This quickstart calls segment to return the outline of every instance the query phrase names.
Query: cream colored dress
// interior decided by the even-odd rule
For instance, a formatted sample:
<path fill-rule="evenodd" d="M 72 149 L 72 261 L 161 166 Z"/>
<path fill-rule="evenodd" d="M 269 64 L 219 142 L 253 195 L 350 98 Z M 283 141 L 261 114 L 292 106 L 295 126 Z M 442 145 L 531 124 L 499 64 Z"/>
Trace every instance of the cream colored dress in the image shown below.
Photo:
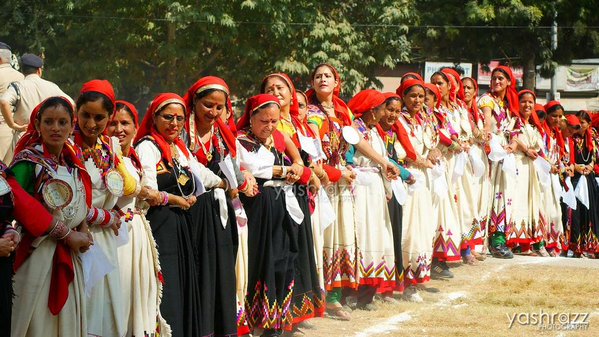
<path fill-rule="evenodd" d="M 542 223 L 540 219 L 541 215 L 541 187 L 533 159 L 527 156 L 521 151 L 515 151 L 516 165 L 516 179 L 511 182 L 514 188 L 514 192 L 512 202 L 512 212 L 513 225 L 508 227 L 505 232 L 508 246 L 525 245 L 525 246 L 545 240 L 547 231 L 546 224 Z M 543 142 L 541 135 L 531 124 L 522 124 L 519 130 L 518 138 L 525 146 L 537 152 L 541 149 Z"/>
<path fill-rule="evenodd" d="M 124 336 L 127 330 L 124 300 L 122 292 L 120 270 L 117 251 L 117 239 L 112 229 L 105 229 L 95 225 L 90 227 L 94 240 L 94 245 L 102 250 L 108 261 L 113 267 L 111 271 L 91 289 L 91 295 L 88 299 L 87 304 L 88 336 L 117 337 Z M 93 206 L 110 211 L 116 204 L 118 197 L 110 193 L 105 184 L 101 171 L 92 160 L 88 159 L 84 163 L 92 183 Z M 117 139 L 112 137 L 112 151 L 120 151 L 120 146 Z"/>
<path fill-rule="evenodd" d="M 378 165 L 356 149 L 353 160 L 357 176 L 354 189 L 356 239 L 358 253 L 357 258 L 359 266 L 358 280 L 361 285 L 373 286 L 382 291 L 389 291 L 394 289 L 396 284 L 395 277 L 395 260 L 391 222 L 387 204 L 386 195 L 391 196 L 390 184 L 383 177 Z M 385 145 L 376 129 L 362 130 L 368 137 L 368 141 L 376 153 L 385 158 L 387 154 Z M 360 119 L 354 122 L 359 123 Z"/>
<path fill-rule="evenodd" d="M 34 243 L 38 245 L 28 258 L 18 270 L 14 276 L 14 285 L 15 299 L 12 311 L 12 337 L 61 337 L 65 336 L 82 337 L 87 335 L 86 302 L 88 301 L 84 293 L 84 285 L 83 272 L 79 253 L 71 251 L 74 273 L 74 277 L 68 288 L 68 297 L 64 306 L 58 315 L 54 316 L 48 308 L 48 296 L 51 291 L 50 287 L 56 240 L 47 236 L 38 238 Z M 52 178 L 61 180 L 67 183 L 74 193 L 72 200 L 65 208 L 74 210 L 74 216 L 62 219 L 69 228 L 74 228 L 78 226 L 86 219 L 87 209 L 84 186 L 79 177 L 79 171 L 69 172 L 66 167 L 59 166 L 56 173 L 49 172 Z M 41 168 L 38 164 L 35 172 L 40 172 Z M 70 214 L 66 210 L 63 214 Z"/>
<path fill-rule="evenodd" d="M 137 204 L 138 200 L 133 196 L 122 196 L 117 203 L 117 207 L 125 214 L 121 217 L 122 225 L 127 227 L 128 244 L 118 247 L 118 255 L 120 270 L 122 296 L 124 313 L 127 323 L 127 329 L 126 336 L 145 336 L 155 333 L 158 322 L 160 326 L 161 336 L 167 336 L 170 329 L 160 315 L 159 308 L 162 286 L 158 278 L 160 268 L 156 246 L 149 223 L 146 219 L 144 214 L 147 209 L 142 210 Z M 124 157 L 123 160 L 129 173 L 135 179 L 136 185 L 141 183 L 141 173 L 133 164 L 129 157 Z"/>
<path fill-rule="evenodd" d="M 427 178 L 427 170 L 412 165 L 407 167 L 416 180 L 415 184 L 409 186 L 407 199 L 403 207 L 402 232 L 402 257 L 404 272 L 404 281 L 405 287 L 430 280 L 430 273 L 432 254 L 432 245 L 437 222 L 437 214 L 432 208 L 432 196 L 431 187 Z M 423 126 L 415 121 L 410 121 L 403 115 L 398 118 L 408 133 L 412 145 L 419 158 L 426 158 L 429 151 L 425 143 L 431 146 L 433 134 L 424 130 Z"/>

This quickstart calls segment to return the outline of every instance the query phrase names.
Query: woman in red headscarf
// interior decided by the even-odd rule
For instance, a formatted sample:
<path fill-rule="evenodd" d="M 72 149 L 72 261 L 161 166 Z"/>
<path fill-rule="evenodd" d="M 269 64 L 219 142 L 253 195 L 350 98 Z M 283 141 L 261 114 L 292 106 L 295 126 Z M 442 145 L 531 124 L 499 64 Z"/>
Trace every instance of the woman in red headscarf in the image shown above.
<path fill-rule="evenodd" d="M 110 138 L 104 134 L 107 125 L 114 112 L 115 104 L 114 88 L 107 80 L 92 80 L 83 85 L 76 103 L 77 122 L 74 133 L 74 143 L 80 150 L 80 158 L 90 176 L 92 184 L 93 207 L 88 214 L 88 220 L 97 250 L 106 257 L 108 262 L 101 277 L 86 285 L 91 294 L 87 303 L 88 333 L 97 336 L 123 335 L 127 329 L 124 317 L 118 260 L 117 247 L 124 243 L 117 238 L 121 224 L 121 216 L 114 207 L 118 198 L 126 194 L 133 194 L 135 189 L 125 191 L 125 179 L 132 179 L 122 164 L 120 146 L 116 138 Z"/>
<path fill-rule="evenodd" d="M 294 261 L 296 271 L 292 306 L 293 306 L 294 325 L 295 331 L 306 324 L 299 324 L 313 317 L 322 317 L 324 313 L 324 289 L 320 288 L 319 276 L 317 272 L 317 265 L 315 260 L 312 221 L 312 215 L 310 211 L 310 191 L 308 184 L 312 186 L 315 193 L 320 187 L 320 180 L 317 176 L 316 169 L 321 177 L 327 175 L 319 164 L 311 160 L 318 155 L 314 141 L 315 133 L 304 123 L 299 120 L 299 104 L 294 86 L 289 76 L 283 73 L 274 73 L 265 77 L 262 82 L 260 91 L 278 97 L 281 108 L 280 120 L 277 129 L 291 138 L 300 151 L 304 166 L 312 167 L 315 173 L 309 171 L 309 176 L 302 177 L 298 182 L 292 186 L 300 207 L 304 214 L 303 223 L 295 225 L 298 241 L 298 253 Z M 311 196 L 314 201 L 314 195 Z"/>
<path fill-rule="evenodd" d="M 398 120 L 407 132 L 414 153 L 406 163 L 407 167 L 413 175 L 415 182 L 408 188 L 409 192 L 403 207 L 403 235 L 402 239 L 404 284 L 404 298 L 409 301 L 422 302 L 423 300 L 418 293 L 417 284 L 427 282 L 430 278 L 430 273 L 432 254 L 432 240 L 435 232 L 438 216 L 436 212 L 431 212 L 432 198 L 432 189 L 427 182 L 428 169 L 434 168 L 433 161 L 438 162 L 439 158 L 435 151 L 438 142 L 437 121 L 432 112 L 426 111 L 424 106 L 425 90 L 425 85 L 421 80 L 412 79 L 404 82 L 398 89 L 399 94 L 403 103 L 403 108 Z"/>
<path fill-rule="evenodd" d="M 198 162 L 186 146 L 180 136 L 188 117 L 185 102 L 179 95 L 172 93 L 164 93 L 156 96 L 149 107 L 135 138 L 135 148 L 145 175 L 146 185 L 160 192 L 159 202 L 153 202 L 147 214 L 157 246 L 164 280 L 163 297 L 160 307 L 161 313 L 172 329 L 173 336 L 202 336 L 202 325 L 212 313 L 203 312 L 200 273 L 199 268 L 209 267 L 202 263 L 193 234 L 202 223 L 204 206 L 197 203 L 198 197 L 207 189 L 223 188 L 227 185 L 225 181 Z M 234 300 L 234 292 L 229 295 Z"/>
<path fill-rule="evenodd" d="M 517 83 L 510 68 L 506 66 L 499 66 L 491 72 L 490 91 L 482 95 L 478 102 L 478 106 L 481 111 L 484 124 L 484 132 L 489 140 L 504 147 L 508 154 L 508 160 L 512 162 L 511 156 L 517 145 L 513 140 L 513 130 L 519 117 L 519 101 L 516 87 Z M 513 225 L 512 214 L 513 184 L 509 182 L 513 177 L 513 172 L 509 173 L 503 169 L 505 161 L 500 160 L 492 162 L 491 179 L 493 187 L 492 197 L 493 196 L 488 225 L 489 249 L 492 255 L 497 258 L 513 258 L 513 254 L 506 245 L 505 231 Z M 490 154 L 490 158 L 495 158 L 495 154 Z M 503 158 L 503 154 L 497 158 Z"/>
<path fill-rule="evenodd" d="M 550 101 L 544 106 L 539 107 L 545 112 L 546 116 L 543 126 L 545 130 L 543 137 L 544 139 L 544 157 L 551 165 L 551 188 L 542 191 L 543 197 L 542 205 L 546 208 L 544 212 L 548 225 L 547 242 L 546 249 L 550 255 L 555 256 L 560 255 L 560 251 L 566 246 L 564 235 L 567 223 L 568 213 L 567 206 L 561 202 L 561 175 L 565 170 L 565 166 L 562 160 L 562 156 L 565 150 L 565 142 L 559 125 L 563 118 L 563 107 L 556 101 Z"/>
<path fill-rule="evenodd" d="M 256 177 L 260 192 L 254 197 L 240 196 L 248 216 L 248 291 L 245 302 L 247 321 L 254 334 L 259 334 L 259 330 L 263 330 L 262 336 L 280 336 L 284 330 L 291 330 L 293 321 L 291 307 L 294 284 L 294 255 L 298 253 L 297 224 L 302 223 L 306 214 L 302 211 L 292 187 L 309 169 L 304 167 L 298 150 L 290 138 L 276 129 L 280 121 L 280 105 L 278 97 L 268 94 L 260 94 L 247 100 L 245 112 L 237 124 L 239 145 L 238 152 L 241 167 L 249 171 Z"/>
<path fill-rule="evenodd" d="M 457 100 L 456 95 L 460 86 L 458 85 L 459 75 L 455 74 L 458 78 L 457 80 L 449 68 L 434 73 L 431 77 L 431 83 L 437 87 L 441 98 L 434 110 L 434 115 L 438 121 L 437 129 L 439 141 L 436 145 L 436 150 L 440 152 L 439 164 L 434 170 L 429 171 L 433 182 L 433 207 L 438 214 L 437 221 L 437 229 L 433 245 L 433 258 L 431 274 L 431 278 L 452 278 L 453 276 L 448 263 L 453 263 L 461 261 L 460 248 L 466 248 L 463 242 L 469 242 L 472 237 L 467 234 L 476 232 L 468 230 L 474 223 L 473 219 L 465 220 L 474 216 L 472 210 L 477 205 L 469 202 L 471 198 L 463 198 L 464 192 L 462 188 L 462 180 L 465 170 L 463 166 L 460 175 L 454 173 L 457 155 L 464 156 L 464 152 L 468 147 L 467 140 L 471 131 L 470 125 L 464 126 L 463 119 L 467 120 L 467 112 L 463 107 L 462 102 Z M 472 258 L 467 250 L 468 255 L 463 258 Z"/>
<path fill-rule="evenodd" d="M 123 156 L 122 160 L 131 179 L 125 180 L 125 190 L 133 189 L 137 191 L 130 195 L 119 197 L 115 207 L 121 215 L 122 224 L 127 228 L 128 242 L 118 248 L 118 253 L 124 314 L 127 321 L 127 331 L 126 336 L 142 336 L 149 332 L 167 331 L 166 323 L 161 317 L 159 309 L 162 287 L 159 279 L 160 269 L 156 244 L 152 235 L 150 225 L 143 213 L 147 210 L 142 208 L 142 200 L 155 204 L 160 201 L 160 196 L 158 191 L 142 185 L 143 170 L 138 155 L 131 146 L 139 125 L 139 119 L 137 111 L 134 105 L 125 101 L 116 101 L 116 111 L 109 123 L 106 130 L 108 136 L 118 138 Z"/>
<path fill-rule="evenodd" d="M 343 127 L 352 125 L 352 115 L 346 104 L 339 96 L 341 85 L 341 79 L 336 69 L 328 64 L 317 65 L 311 75 L 311 89 L 306 93 L 308 98 L 308 122 L 315 133 L 319 136 L 325 157 L 323 165 L 327 173 L 331 185 L 325 189 L 336 213 L 336 220 L 324 230 L 324 281 L 327 294 L 327 308 L 328 314 L 339 319 L 346 320 L 351 319 L 350 313 L 343 309 L 342 303 L 342 288 L 356 289 L 358 285 L 356 277 L 357 273 L 353 202 L 353 197 L 351 191 L 351 185 L 356 175 L 346 164 L 345 157 L 350 145 L 343 139 L 342 132 Z"/>
<path fill-rule="evenodd" d="M 544 215 L 541 211 L 541 189 L 551 189 L 548 172 L 537 173 L 535 161 L 542 153 L 543 143 L 541 132 L 544 131 L 538 120 L 534 108 L 537 96 L 531 90 L 522 90 L 519 94 L 520 103 L 519 108 L 520 118 L 515 128 L 514 140 L 517 144 L 515 154 L 517 175 L 510 183 L 515 187 L 512 202 L 512 217 L 514 224 L 505 231 L 507 246 L 524 254 L 532 254 L 533 247 L 536 254 L 543 256 L 549 256 L 543 245 L 547 234 L 547 228 Z"/>
<path fill-rule="evenodd" d="M 91 183 L 83 165 L 76 156 L 76 149 L 67 142 L 74 125 L 74 109 L 69 99 L 62 97 L 51 97 L 40 103 L 32 113 L 28 129 L 17 145 L 12 168 L 15 178 L 24 190 L 41 202 L 56 218 L 55 224 L 48 232 L 42 225 L 47 225 L 51 216 L 44 210 L 26 215 L 41 221 L 38 227 L 26 227 L 16 255 L 14 283 L 15 299 L 13 310 L 12 336 L 87 336 L 86 297 L 81 253 L 85 252 L 94 242 L 85 222 L 91 202 Z"/>
<path fill-rule="evenodd" d="M 231 272 L 236 266 L 238 241 L 241 240 L 242 253 L 246 252 L 247 230 L 241 221 L 239 233 L 236 218 L 236 212 L 231 201 L 220 189 L 213 189 L 198 197 L 198 207 L 202 208 L 202 217 L 198 225 L 192 228 L 192 241 L 196 247 L 196 253 L 201 263 L 198 269 L 201 293 L 210 295 L 201 296 L 203 322 L 201 336 L 213 334 L 227 336 L 237 333 L 237 311 L 236 304 L 241 304 L 242 298 L 236 301 L 235 296 L 237 285 L 236 278 L 231 276 Z M 190 149 L 198 161 L 225 180 L 226 178 L 219 165 L 229 162 L 233 170 L 232 175 L 234 175 L 233 187 L 250 197 L 256 194 L 257 188 L 254 177 L 247 171 L 240 171 L 237 159 L 237 147 L 235 136 L 223 121 L 222 116 L 230 107 L 229 88 L 223 79 L 211 75 L 200 79 L 191 86 L 184 97 L 190 116 L 186 124 Z M 241 268 L 239 277 L 245 281 L 245 268 Z M 235 197 L 236 204 L 240 204 L 239 198 Z M 239 260 L 242 264 L 245 260 L 242 256 Z"/>
<path fill-rule="evenodd" d="M 475 218 L 474 221 L 479 224 L 473 228 L 478 231 L 473 233 L 470 242 L 472 244 L 468 247 L 475 258 L 481 261 L 485 259 L 485 246 L 487 222 L 491 203 L 491 183 L 488 172 L 490 168 L 488 162 L 487 154 L 485 152 L 485 139 L 484 126 L 477 103 L 478 97 L 478 84 L 472 77 L 464 77 L 461 79 L 463 86 L 463 91 L 461 95 L 458 91 L 458 96 L 464 103 L 469 113 L 468 115 L 471 126 L 472 134 L 470 138 L 470 147 L 468 153 L 470 159 L 467 165 L 468 169 L 466 177 L 469 177 L 468 184 L 475 201 L 477 207 L 474 211 Z"/>
<path fill-rule="evenodd" d="M 402 273 L 396 273 L 392 226 L 386 203 L 392 197 L 392 193 L 389 179 L 396 179 L 399 172 L 397 168 L 388 161 L 385 143 L 376 130 L 376 126 L 384 114 L 385 95 L 371 88 L 360 92 L 353 97 L 348 104 L 355 117 L 353 126 L 358 132 L 361 141 L 353 144 L 347 155 L 348 164 L 352 165 L 359 181 L 354 187 L 354 197 L 356 237 L 359 260 L 359 284 L 357 300 L 357 308 L 367 310 L 373 310 L 377 308 L 372 301 L 376 292 L 386 294 L 387 301 L 393 301 L 392 296 L 393 290 L 401 290 L 401 285 L 397 283 L 396 277 Z"/>
<path fill-rule="evenodd" d="M 415 183 L 415 179 L 407 169 L 403 166 L 407 161 L 416 160 L 417 158 L 416 152 L 410 142 L 409 137 L 404 127 L 398 120 L 402 110 L 401 105 L 401 97 L 395 93 L 388 92 L 383 94 L 385 98 L 384 109 L 383 115 L 376 127 L 379 135 L 384 142 L 389 160 L 399 168 L 401 179 L 411 185 Z M 392 232 L 396 273 L 396 285 L 395 290 L 401 292 L 404 290 L 402 253 L 402 215 L 406 197 L 407 193 L 404 186 L 400 181 L 394 181 L 390 184 L 397 184 L 404 193 L 398 195 L 397 189 L 392 189 L 393 193 L 393 197 L 387 203 L 390 217 Z M 392 293 L 382 294 L 387 301 L 391 298 Z"/>
<path fill-rule="evenodd" d="M 592 127 L 592 119 L 587 111 L 582 110 L 575 113 L 580 123 L 580 128 L 578 132 L 573 135 L 570 144 L 570 149 L 571 161 L 574 165 L 575 174 L 572 178 L 572 184 L 575 189 L 586 179 L 587 191 L 587 198 L 584 197 L 584 193 L 577 192 L 577 201 L 576 209 L 572 211 L 570 222 L 570 230 L 569 237 L 570 239 L 568 257 L 571 250 L 575 257 L 585 256 L 592 258 L 599 256 L 599 187 L 595 179 L 597 170 L 596 166 L 597 158 L 597 133 Z"/>

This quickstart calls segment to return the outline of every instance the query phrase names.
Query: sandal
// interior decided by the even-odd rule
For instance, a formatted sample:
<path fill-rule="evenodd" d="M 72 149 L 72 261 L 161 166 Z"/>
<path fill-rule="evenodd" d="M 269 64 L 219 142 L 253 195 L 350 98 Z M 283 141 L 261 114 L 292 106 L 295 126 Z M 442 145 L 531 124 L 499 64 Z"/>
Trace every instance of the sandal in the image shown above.
<path fill-rule="evenodd" d="M 480 261 L 484 261 L 486 258 L 487 257 L 483 254 L 477 253 L 479 252 L 472 251 L 471 253 L 476 259 L 476 260 Z"/>
<path fill-rule="evenodd" d="M 328 317 L 330 318 L 339 320 L 344 321 L 350 321 L 351 319 L 351 314 L 347 311 L 341 306 L 327 306 L 326 312 Z"/>

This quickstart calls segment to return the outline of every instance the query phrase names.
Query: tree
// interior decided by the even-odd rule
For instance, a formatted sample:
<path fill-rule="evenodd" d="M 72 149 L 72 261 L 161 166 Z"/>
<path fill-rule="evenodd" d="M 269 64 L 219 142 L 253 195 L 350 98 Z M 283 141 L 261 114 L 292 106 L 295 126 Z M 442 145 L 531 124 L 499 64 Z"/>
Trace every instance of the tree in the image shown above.
<path fill-rule="evenodd" d="M 558 62 L 568 63 L 575 57 L 587 57 L 598 54 L 599 50 L 596 43 L 599 39 L 597 29 L 588 29 L 588 26 L 597 26 L 597 18 L 593 14 L 599 4 L 595 1 L 515 0 L 501 0 L 497 1 L 483 0 L 471 0 L 465 3 L 435 0 L 422 0 L 417 3 L 417 9 L 420 14 L 420 25 L 436 25 L 436 27 L 419 30 L 409 37 L 417 44 L 418 52 L 445 60 L 487 63 L 491 60 L 499 60 L 507 64 L 524 66 L 524 88 L 534 89 L 536 65 L 542 65 L 543 75 L 548 77 L 552 75 Z M 550 29 L 556 10 L 558 26 L 563 27 L 559 31 L 560 41 L 556 52 L 551 51 L 550 36 Z"/>
<path fill-rule="evenodd" d="M 407 26 L 415 21 L 411 0 L 385 0 L 377 2 L 343 1 L 314 2 L 305 0 L 192 1 L 139 0 L 105 1 L 89 0 L 73 1 L 63 0 L 35 3 L 23 0 L 7 0 L 0 8 L 7 30 L 0 33 L 0 38 L 9 38 L 8 42 L 19 41 L 24 33 L 31 38 L 15 44 L 17 50 L 44 53 L 47 64 L 47 76 L 61 85 L 65 91 L 75 96 L 83 82 L 93 78 L 105 78 L 114 83 L 118 96 L 144 106 L 158 92 L 169 91 L 183 93 L 192 82 L 204 75 L 216 75 L 225 78 L 236 96 L 244 98 L 256 93 L 262 78 L 269 73 L 277 71 L 287 72 L 304 89 L 312 67 L 319 63 L 328 62 L 337 67 L 342 74 L 346 92 L 351 93 L 361 87 L 377 85 L 375 70 L 381 66 L 392 68 L 399 62 L 407 62 L 409 58 L 409 42 L 407 38 Z M 372 26 L 373 19 L 379 26 Z"/>

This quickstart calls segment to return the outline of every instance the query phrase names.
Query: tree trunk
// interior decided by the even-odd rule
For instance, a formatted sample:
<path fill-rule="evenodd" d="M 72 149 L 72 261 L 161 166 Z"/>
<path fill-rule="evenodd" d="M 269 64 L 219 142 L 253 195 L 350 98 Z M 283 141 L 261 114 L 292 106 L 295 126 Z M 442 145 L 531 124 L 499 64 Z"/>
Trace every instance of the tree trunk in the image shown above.
<path fill-rule="evenodd" d="M 523 88 L 528 89 L 534 91 L 536 84 L 536 75 L 535 54 L 532 52 L 524 52 L 523 73 Z"/>

